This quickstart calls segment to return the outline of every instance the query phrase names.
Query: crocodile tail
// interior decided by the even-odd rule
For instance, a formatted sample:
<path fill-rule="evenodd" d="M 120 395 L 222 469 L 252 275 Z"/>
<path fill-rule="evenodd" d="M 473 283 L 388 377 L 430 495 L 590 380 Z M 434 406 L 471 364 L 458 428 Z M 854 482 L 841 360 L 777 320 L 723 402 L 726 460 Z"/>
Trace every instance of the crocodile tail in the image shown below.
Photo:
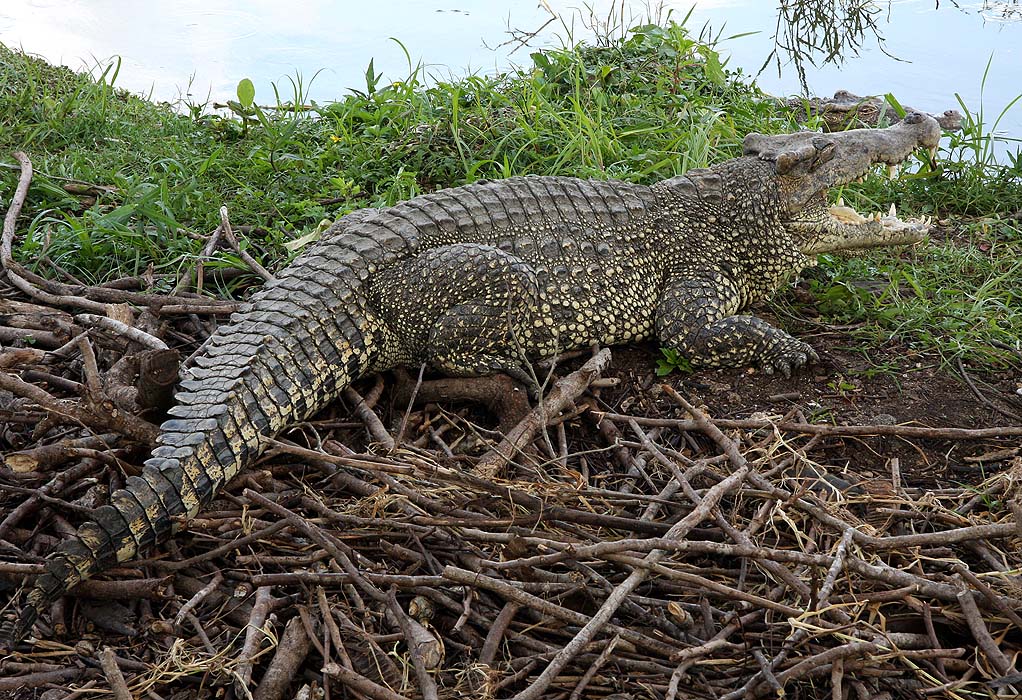
<path fill-rule="evenodd" d="M 390 230 L 375 231 L 371 238 L 344 232 L 344 218 L 331 230 L 332 240 L 309 251 L 253 297 L 250 304 L 214 334 L 181 383 L 171 418 L 162 424 L 158 444 L 139 476 L 133 476 L 84 524 L 45 559 L 46 571 L 29 582 L 14 631 L 0 631 L 0 642 L 20 640 L 29 632 L 39 613 L 81 581 L 120 562 L 124 562 L 165 539 L 212 501 L 224 485 L 263 451 L 262 440 L 319 411 L 376 362 L 381 328 L 366 310 L 361 287 L 369 272 L 386 261 L 405 255 L 416 243 Z"/>

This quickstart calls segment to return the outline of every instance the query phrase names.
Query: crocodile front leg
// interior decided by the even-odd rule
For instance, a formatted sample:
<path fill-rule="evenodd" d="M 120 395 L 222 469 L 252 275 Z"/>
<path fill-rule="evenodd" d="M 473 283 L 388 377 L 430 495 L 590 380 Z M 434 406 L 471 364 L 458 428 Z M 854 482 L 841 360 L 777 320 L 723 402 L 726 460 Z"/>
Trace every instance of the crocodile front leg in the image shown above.
<path fill-rule="evenodd" d="M 656 328 L 659 339 L 666 346 L 676 350 L 696 366 L 719 368 L 758 364 L 768 374 L 779 371 L 789 378 L 792 371 L 820 358 L 808 344 L 752 315 L 736 315 L 742 305 L 742 298 L 736 283 L 724 273 L 712 273 L 707 275 L 677 278 L 669 282 L 658 304 L 656 315 Z"/>

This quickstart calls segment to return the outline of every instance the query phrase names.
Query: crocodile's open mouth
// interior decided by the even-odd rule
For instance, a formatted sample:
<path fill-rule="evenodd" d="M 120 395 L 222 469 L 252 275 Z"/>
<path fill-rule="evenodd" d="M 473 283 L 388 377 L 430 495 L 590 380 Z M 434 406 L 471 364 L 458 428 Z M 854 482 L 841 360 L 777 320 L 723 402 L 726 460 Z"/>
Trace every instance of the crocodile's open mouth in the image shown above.
<path fill-rule="evenodd" d="M 826 252 L 882 246 L 915 244 L 923 240 L 928 232 L 932 221 L 930 217 L 900 219 L 895 205 L 891 204 L 887 213 L 875 212 L 865 215 L 847 205 L 840 196 L 835 204 L 828 204 L 827 194 L 825 190 L 818 193 L 808 205 L 788 225 L 801 243 L 802 252 L 810 256 Z"/>
<path fill-rule="evenodd" d="M 882 229 L 889 230 L 907 228 L 928 229 L 931 222 L 931 217 L 922 217 L 903 220 L 897 217 L 896 205 L 892 203 L 886 216 L 876 211 L 865 217 L 851 207 L 844 204 L 843 199 L 839 198 L 838 202 L 829 206 L 826 211 L 835 224 L 850 225 L 861 225 L 878 221 Z"/>
<path fill-rule="evenodd" d="M 862 225 L 874 221 L 879 222 L 882 229 L 899 230 L 910 228 L 917 228 L 928 229 L 930 222 L 930 217 L 904 220 L 898 218 L 895 204 L 891 204 L 887 215 L 875 212 L 865 216 L 845 204 L 840 196 L 837 203 L 829 206 L 826 211 L 836 224 L 851 225 Z M 867 171 L 850 181 L 862 183 L 869 172 L 874 172 L 878 167 L 882 173 L 886 169 L 887 178 L 892 181 L 898 179 L 900 165 L 905 162 L 906 158 L 897 163 L 886 161 L 875 163 L 869 167 Z M 936 147 L 928 149 L 931 161 L 935 159 Z"/>

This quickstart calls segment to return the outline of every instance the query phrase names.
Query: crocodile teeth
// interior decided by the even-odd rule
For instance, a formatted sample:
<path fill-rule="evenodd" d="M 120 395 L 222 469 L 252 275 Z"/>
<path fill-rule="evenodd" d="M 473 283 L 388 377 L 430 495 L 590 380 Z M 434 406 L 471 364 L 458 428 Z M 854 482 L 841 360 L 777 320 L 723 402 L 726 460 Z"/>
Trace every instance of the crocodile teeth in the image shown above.
<path fill-rule="evenodd" d="M 841 207 L 845 206 L 843 200 L 843 196 L 839 196 L 838 200 L 837 201 L 836 206 Z"/>
<path fill-rule="evenodd" d="M 887 175 L 889 180 L 895 180 L 897 173 L 897 165 L 887 165 Z"/>
<path fill-rule="evenodd" d="M 888 216 L 892 217 L 896 217 L 897 215 L 896 207 L 894 203 L 892 203 L 890 207 L 889 213 Z"/>
<path fill-rule="evenodd" d="M 850 207 L 840 204 L 829 206 L 828 212 L 832 217 L 841 223 L 848 224 L 861 224 L 867 222 L 868 220 Z"/>

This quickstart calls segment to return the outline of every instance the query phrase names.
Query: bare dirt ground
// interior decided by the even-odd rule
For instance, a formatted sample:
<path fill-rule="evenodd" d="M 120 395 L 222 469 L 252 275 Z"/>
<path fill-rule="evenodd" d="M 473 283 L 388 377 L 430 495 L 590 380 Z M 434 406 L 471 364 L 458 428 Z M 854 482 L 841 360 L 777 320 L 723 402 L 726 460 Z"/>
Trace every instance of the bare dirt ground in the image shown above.
<path fill-rule="evenodd" d="M 933 356 L 925 357 L 897 348 L 883 354 L 884 371 L 874 371 L 875 365 L 849 349 L 850 341 L 837 332 L 817 336 L 798 334 L 816 347 L 822 361 L 788 379 L 750 369 L 699 372 L 689 376 L 671 375 L 667 379 L 679 389 L 700 398 L 713 416 L 737 418 L 763 414 L 779 416 L 796 409 L 808 420 L 843 425 L 899 424 L 904 425 L 985 428 L 1020 424 L 1012 416 L 1022 411 L 1022 376 L 1007 372 L 973 381 L 983 400 L 973 392 L 965 381 Z M 845 461 L 865 478 L 889 477 L 888 459 L 899 457 L 902 477 L 914 486 L 939 488 L 959 483 L 975 485 L 1006 464 L 1011 452 L 989 451 L 982 441 L 964 443 L 935 440 L 920 444 L 890 438 L 838 439 L 827 445 L 832 466 Z M 661 381 L 652 370 L 659 354 L 654 347 L 615 352 L 614 374 L 626 382 L 626 392 L 647 393 Z M 992 460 L 979 458 L 992 453 Z"/>

